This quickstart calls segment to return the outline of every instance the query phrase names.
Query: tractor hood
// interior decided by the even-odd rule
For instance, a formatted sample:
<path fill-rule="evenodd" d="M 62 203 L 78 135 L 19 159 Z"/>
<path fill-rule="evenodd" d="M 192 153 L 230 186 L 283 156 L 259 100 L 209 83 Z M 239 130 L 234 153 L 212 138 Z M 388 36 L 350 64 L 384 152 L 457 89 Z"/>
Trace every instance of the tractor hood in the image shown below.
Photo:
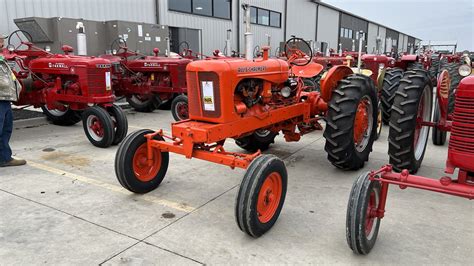
<path fill-rule="evenodd" d="M 111 65 L 110 61 L 106 59 L 93 57 L 74 56 L 68 55 L 52 55 L 54 56 L 40 58 L 31 60 L 29 64 L 30 70 L 34 72 L 48 73 L 52 74 L 57 73 L 67 73 L 74 74 L 76 68 L 99 69 L 110 69 Z"/>

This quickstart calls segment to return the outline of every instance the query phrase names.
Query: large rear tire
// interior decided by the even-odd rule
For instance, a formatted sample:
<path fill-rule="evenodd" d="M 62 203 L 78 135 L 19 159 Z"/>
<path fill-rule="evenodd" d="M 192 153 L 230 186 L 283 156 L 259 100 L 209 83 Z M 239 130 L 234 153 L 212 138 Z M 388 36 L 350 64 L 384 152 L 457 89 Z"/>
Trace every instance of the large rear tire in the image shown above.
<path fill-rule="evenodd" d="M 328 104 L 329 108 L 326 117 L 326 128 L 323 135 L 326 139 L 325 149 L 328 154 L 328 159 L 332 164 L 338 168 L 346 170 L 357 170 L 364 166 L 365 161 L 368 161 L 369 155 L 372 150 L 373 143 L 376 135 L 377 125 L 377 96 L 375 86 L 373 82 L 369 77 L 358 74 L 353 74 L 348 77 L 340 81 L 338 86 L 333 92 L 332 97 Z"/>
<path fill-rule="evenodd" d="M 377 239 L 381 220 L 376 215 L 376 211 L 379 206 L 380 201 L 381 187 L 380 182 L 376 181 L 371 181 L 369 178 L 369 171 L 359 176 L 352 187 L 348 203 L 346 218 L 346 238 L 349 246 L 355 254 L 365 255 L 369 253 L 375 244 Z"/>
<path fill-rule="evenodd" d="M 131 105 L 129 106 L 133 107 L 136 111 L 141 112 L 152 112 L 161 104 L 157 97 L 151 96 L 150 96 L 146 98 L 142 96 L 137 95 L 133 95 L 131 96 L 126 98 L 127 102 Z"/>
<path fill-rule="evenodd" d="M 241 148 L 247 151 L 252 152 L 256 152 L 257 150 L 264 151 L 268 150 L 270 145 L 273 143 L 275 138 L 278 134 L 273 132 L 269 130 L 258 130 L 251 134 L 251 135 L 240 138 L 235 140 L 235 143 Z"/>
<path fill-rule="evenodd" d="M 394 95 L 399 85 L 400 80 L 403 76 L 403 70 L 399 68 L 394 68 L 392 69 L 388 69 L 385 74 L 383 82 L 381 95 L 382 113 L 382 119 L 384 124 L 388 124 L 390 120 L 390 113 L 393 102 Z"/>
<path fill-rule="evenodd" d="M 455 92 L 462 78 L 459 73 L 458 71 L 460 64 L 455 62 L 450 63 L 449 64 L 445 58 L 441 63 L 440 66 L 440 72 L 445 69 L 448 71 L 451 80 L 449 93 L 448 102 L 448 114 L 451 114 L 454 109 L 455 99 Z"/>
<path fill-rule="evenodd" d="M 406 71 L 395 96 L 392 108 L 389 133 L 389 151 L 390 163 L 397 172 L 407 168 L 412 174 L 416 173 L 421 165 L 424 156 L 429 135 L 429 126 L 421 126 L 421 121 L 430 121 L 431 119 L 433 89 L 432 88 L 431 80 L 427 71 L 419 69 Z"/>
<path fill-rule="evenodd" d="M 114 138 L 112 145 L 116 145 L 118 144 L 126 137 L 128 129 L 128 121 L 126 116 L 123 110 L 118 106 L 114 104 L 108 109 L 109 114 L 110 114 L 113 121 L 115 131 Z"/>
<path fill-rule="evenodd" d="M 81 114 L 79 111 L 75 111 L 68 108 L 67 110 L 63 111 L 62 111 L 55 109 L 51 110 L 46 107 L 47 106 L 41 106 L 42 110 L 44 114 L 47 118 L 47 120 L 51 121 L 53 124 L 63 126 L 71 126 L 81 121 Z"/>
<path fill-rule="evenodd" d="M 147 155 L 147 140 L 144 135 L 152 133 L 154 132 L 152 130 L 144 129 L 143 130 L 139 130 L 128 135 L 119 147 L 115 159 L 115 172 L 118 180 L 123 187 L 132 192 L 141 194 L 149 192 L 157 188 L 163 180 L 167 172 L 169 160 L 169 152 L 162 152 L 157 149 L 153 149 L 153 158 L 151 164 L 148 164 Z M 161 136 L 157 135 L 154 139 L 159 140 L 164 140 Z"/>
<path fill-rule="evenodd" d="M 439 129 L 435 126 L 434 128 L 433 126 L 432 137 L 432 141 L 434 145 L 441 146 L 445 144 L 447 136 L 447 132 Z M 438 101 L 436 101 L 435 106 L 434 114 L 433 118 L 433 122 L 435 123 L 439 122 L 441 115 L 439 107 Z"/>
<path fill-rule="evenodd" d="M 261 155 L 252 161 L 247 170 L 243 178 L 236 198 L 235 207 L 235 216 L 238 227 L 244 232 L 251 236 L 256 238 L 262 235 L 273 227 L 278 218 L 283 206 L 285 199 L 287 187 L 287 172 L 283 161 L 274 155 Z"/>

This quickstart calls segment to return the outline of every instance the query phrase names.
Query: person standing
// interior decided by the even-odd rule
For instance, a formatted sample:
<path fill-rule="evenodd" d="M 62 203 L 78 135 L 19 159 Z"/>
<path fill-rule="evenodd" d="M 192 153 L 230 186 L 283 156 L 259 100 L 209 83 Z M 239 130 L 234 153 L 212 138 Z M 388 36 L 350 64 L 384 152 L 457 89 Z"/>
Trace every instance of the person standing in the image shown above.
<path fill-rule="evenodd" d="M 13 130 L 13 115 L 11 107 L 11 102 L 17 101 L 18 99 L 19 90 L 21 90 L 21 86 L 6 62 L 0 54 L 0 167 L 14 166 L 18 166 L 26 164 L 26 160 L 16 159 L 12 158 L 12 151 L 9 145 L 10 138 Z M 3 50 L 4 38 L 0 35 L 0 50 Z"/>

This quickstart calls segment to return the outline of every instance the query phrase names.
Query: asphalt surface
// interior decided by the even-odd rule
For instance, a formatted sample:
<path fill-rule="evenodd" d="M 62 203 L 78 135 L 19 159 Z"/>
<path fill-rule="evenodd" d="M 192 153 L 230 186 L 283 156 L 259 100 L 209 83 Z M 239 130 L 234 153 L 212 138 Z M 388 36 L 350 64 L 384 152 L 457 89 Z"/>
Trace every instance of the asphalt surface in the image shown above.
<path fill-rule="evenodd" d="M 474 202 L 465 199 L 412 189 L 401 190 L 395 186 L 390 188 L 386 213 L 381 225 L 377 244 L 368 256 L 355 256 L 346 244 L 345 221 L 347 202 L 352 183 L 359 174 L 387 163 L 387 129 L 375 144 L 369 163 L 360 171 L 346 172 L 336 169 L 327 160 L 321 131 L 305 135 L 298 143 L 286 143 L 280 135 L 268 152 L 284 159 L 289 175 L 287 198 L 279 220 L 268 233 L 256 240 L 239 231 L 234 219 L 234 201 L 244 171 L 172 154 L 167 175 L 159 188 L 145 195 L 134 195 L 121 187 L 114 174 L 114 158 L 117 146 L 104 149 L 94 147 L 87 141 L 80 123 L 70 127 L 60 127 L 49 124 L 44 118 L 16 121 L 11 144 L 15 155 L 28 161 L 27 166 L 12 168 L 0 168 L 0 265 L 61 264 L 125 264 L 129 265 L 172 264 L 178 265 L 209 264 L 429 264 L 471 265 L 474 260 Z M 128 110 L 129 132 L 143 128 L 169 130 L 172 119 L 169 111 L 157 111 L 148 114 L 136 113 Z M 447 147 L 436 147 L 430 143 L 419 175 L 436 178 L 443 176 Z M 241 151 L 231 140 L 225 146 L 229 151 Z"/>

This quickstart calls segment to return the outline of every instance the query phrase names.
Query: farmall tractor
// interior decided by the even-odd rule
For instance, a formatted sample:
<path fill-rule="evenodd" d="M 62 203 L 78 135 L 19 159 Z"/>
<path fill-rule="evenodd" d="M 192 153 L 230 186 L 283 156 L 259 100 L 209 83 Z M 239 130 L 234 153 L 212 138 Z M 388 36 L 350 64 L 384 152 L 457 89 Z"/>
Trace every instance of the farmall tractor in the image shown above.
<path fill-rule="evenodd" d="M 364 173 L 357 179 L 352 188 L 347 209 L 346 226 L 347 241 L 350 248 L 357 254 L 368 254 L 375 244 L 377 238 L 381 220 L 384 216 L 388 190 L 390 184 L 398 186 L 402 189 L 410 187 L 462 197 L 474 200 L 474 77 L 465 77 L 455 91 L 456 96 L 453 111 L 450 115 L 449 108 L 450 76 L 447 70 L 441 71 L 437 81 L 436 102 L 439 112 L 435 114 L 434 122 L 431 122 L 433 88 L 430 75 L 427 71 L 420 69 L 413 69 L 406 71 L 395 94 L 390 121 L 389 142 L 389 150 L 390 164 L 385 166 L 378 170 Z M 444 134 L 444 142 L 447 131 L 451 132 L 445 171 L 449 175 L 454 175 L 457 168 L 457 177 L 442 176 L 439 180 L 415 175 L 421 165 L 425 152 L 431 126 L 439 133 L 433 134 L 433 138 L 440 138 L 440 132 Z M 471 70 L 467 64 L 459 69 L 459 75 L 466 76 L 470 74 Z"/>
<path fill-rule="evenodd" d="M 31 36 L 25 31 L 17 30 L 8 37 L 8 47 L 3 50 L 2 54 L 12 67 L 17 78 L 21 82 L 22 86 L 18 102 L 13 103 L 18 106 L 29 105 L 37 108 L 41 107 L 46 116 L 53 124 L 65 126 L 73 125 L 82 120 L 85 133 L 90 142 L 95 146 L 104 148 L 121 142 L 127 133 L 128 127 L 127 119 L 122 109 L 114 104 L 115 97 L 112 92 L 111 75 L 111 63 L 105 59 L 70 55 L 73 51 L 70 46 L 63 46 L 64 54 L 52 54 L 33 45 Z"/>
<path fill-rule="evenodd" d="M 193 60 L 180 57 L 158 57 L 159 50 L 155 47 L 154 52 L 154 56 L 148 56 L 129 50 L 126 43 L 123 39 L 119 38 L 112 42 L 111 49 L 115 54 L 100 56 L 111 61 L 113 73 L 112 77 L 113 89 L 116 96 L 121 97 L 125 97 L 130 105 L 136 110 L 142 112 L 150 112 L 162 105 L 171 103 L 170 107 L 174 118 L 177 122 L 188 118 L 188 100 L 186 94 L 186 85 L 185 74 L 186 66 Z"/>
<path fill-rule="evenodd" d="M 167 134 L 162 130 L 154 131 L 147 129 L 137 131 L 129 135 L 116 152 L 115 169 L 118 180 L 123 187 L 135 193 L 147 193 L 157 188 L 165 177 L 169 163 L 169 152 L 180 154 L 189 159 L 195 158 L 232 167 L 247 169 L 240 186 L 235 204 L 235 213 L 238 227 L 250 236 L 259 237 L 270 229 L 277 220 L 284 203 L 288 180 L 284 162 L 275 156 L 267 154 L 262 155 L 261 150 L 267 149 L 279 132 L 283 134 L 286 141 L 298 141 L 303 135 L 322 128 L 320 121 L 326 119 L 325 138 L 329 161 L 338 168 L 349 170 L 361 168 L 368 159 L 375 136 L 376 107 L 377 97 L 373 82 L 366 76 L 353 73 L 351 69 L 345 66 L 332 67 L 321 82 L 321 92 L 305 91 L 303 78 L 315 76 L 322 70 L 322 66 L 311 62 L 311 55 L 307 55 L 297 49 L 287 49 L 287 60 L 269 58 L 269 48 L 265 47 L 261 58 L 253 59 L 252 33 L 247 19 L 246 46 L 246 58 L 226 58 L 195 61 L 188 64 L 186 71 L 188 90 L 190 119 L 171 124 L 171 134 Z M 227 139 L 234 139 L 244 149 L 257 151 L 249 154 L 225 151 L 224 145 Z M 247 18 L 250 17 L 250 9 L 245 5 Z"/>

